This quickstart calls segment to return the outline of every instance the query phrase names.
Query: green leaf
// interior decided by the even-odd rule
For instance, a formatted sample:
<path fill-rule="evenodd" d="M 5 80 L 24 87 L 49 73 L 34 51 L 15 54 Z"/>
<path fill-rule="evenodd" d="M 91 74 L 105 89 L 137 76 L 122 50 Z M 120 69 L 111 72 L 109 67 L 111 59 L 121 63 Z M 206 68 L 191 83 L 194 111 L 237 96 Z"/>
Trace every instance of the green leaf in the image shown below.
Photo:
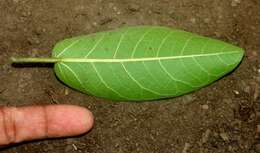
<path fill-rule="evenodd" d="M 173 97 L 185 94 L 198 89 L 209 84 L 230 72 L 240 63 L 244 53 L 243 49 L 221 41 L 208 38 L 180 30 L 163 27 L 153 26 L 139 26 L 135 27 L 127 27 L 111 31 L 101 32 L 85 36 L 76 37 L 64 40 L 58 43 L 54 48 L 52 58 L 48 59 L 27 59 L 27 61 L 36 62 L 40 61 L 45 62 L 56 62 L 54 68 L 56 74 L 61 81 L 73 88 L 88 94 L 109 99 L 124 101 L 128 100 L 133 101 L 152 100 Z M 26 59 L 20 59 L 20 61 L 26 61 Z"/>

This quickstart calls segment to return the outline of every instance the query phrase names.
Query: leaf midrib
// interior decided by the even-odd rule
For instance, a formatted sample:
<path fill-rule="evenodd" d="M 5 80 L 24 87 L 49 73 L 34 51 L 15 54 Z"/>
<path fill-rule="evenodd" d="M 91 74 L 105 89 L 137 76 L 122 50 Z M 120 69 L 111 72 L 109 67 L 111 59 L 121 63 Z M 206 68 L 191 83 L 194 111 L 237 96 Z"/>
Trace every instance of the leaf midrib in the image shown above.
<path fill-rule="evenodd" d="M 110 63 L 127 62 L 131 62 L 148 61 L 156 61 L 163 60 L 180 59 L 185 58 L 202 57 L 206 57 L 215 56 L 231 54 L 237 54 L 241 52 L 239 51 L 232 51 L 228 52 L 214 53 L 200 54 L 184 55 L 172 56 L 160 57 L 156 57 L 138 58 L 127 58 L 123 59 L 107 58 L 100 59 L 88 58 L 65 58 L 67 57 L 61 58 L 55 58 L 60 62 L 82 62 L 87 63 L 100 62 L 98 63 L 106 62 Z"/>

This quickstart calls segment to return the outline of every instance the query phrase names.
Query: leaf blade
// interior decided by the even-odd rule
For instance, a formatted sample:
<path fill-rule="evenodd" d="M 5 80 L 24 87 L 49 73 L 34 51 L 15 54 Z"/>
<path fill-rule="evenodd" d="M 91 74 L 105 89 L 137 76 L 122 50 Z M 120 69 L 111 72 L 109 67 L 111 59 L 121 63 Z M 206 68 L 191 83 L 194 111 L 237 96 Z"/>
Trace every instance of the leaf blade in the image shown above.
<path fill-rule="evenodd" d="M 113 31 L 97 33 L 92 35 L 78 37 L 58 43 L 53 52 L 53 57 L 60 58 L 60 61 L 54 65 L 60 65 L 65 63 L 72 69 L 78 70 L 74 72 L 80 76 L 78 82 L 82 82 L 83 89 L 76 83 L 70 82 L 60 75 L 62 71 L 55 68 L 58 77 L 70 86 L 83 92 L 108 99 L 119 100 L 132 100 L 136 101 L 160 99 L 178 96 L 198 89 L 218 79 L 234 69 L 239 63 L 243 56 L 243 49 L 218 40 L 215 40 L 175 29 L 160 27 L 143 26 L 139 27 L 122 28 Z M 80 65 L 81 70 L 74 65 Z M 71 73 L 66 75 L 71 78 Z M 84 75 L 88 74 L 89 78 Z"/>

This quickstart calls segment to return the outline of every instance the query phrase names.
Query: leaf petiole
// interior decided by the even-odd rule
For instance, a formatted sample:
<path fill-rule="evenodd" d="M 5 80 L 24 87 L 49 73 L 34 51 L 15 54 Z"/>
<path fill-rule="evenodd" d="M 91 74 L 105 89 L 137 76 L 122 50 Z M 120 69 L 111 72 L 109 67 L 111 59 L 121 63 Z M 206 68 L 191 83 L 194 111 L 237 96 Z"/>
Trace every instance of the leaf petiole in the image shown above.
<path fill-rule="evenodd" d="M 14 63 L 53 63 L 60 62 L 63 60 L 60 58 L 24 58 L 20 57 L 22 58 L 11 57 L 11 62 Z"/>

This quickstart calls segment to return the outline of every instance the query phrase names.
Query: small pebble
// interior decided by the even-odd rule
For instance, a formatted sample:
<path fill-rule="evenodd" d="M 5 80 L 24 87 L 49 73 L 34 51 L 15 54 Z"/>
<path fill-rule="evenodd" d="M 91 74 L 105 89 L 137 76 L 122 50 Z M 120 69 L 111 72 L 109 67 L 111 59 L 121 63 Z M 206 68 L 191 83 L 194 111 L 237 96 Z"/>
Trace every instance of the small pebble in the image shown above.
<path fill-rule="evenodd" d="M 225 141 L 229 141 L 229 137 L 228 137 L 227 133 L 220 133 L 220 137 Z"/>
<path fill-rule="evenodd" d="M 99 24 L 96 22 L 91 23 L 94 25 L 92 26 L 97 26 Z"/>
<path fill-rule="evenodd" d="M 196 99 L 195 98 L 195 97 L 191 95 L 187 95 L 183 96 L 183 104 L 188 104 Z"/>
<path fill-rule="evenodd" d="M 232 91 L 237 95 L 241 94 L 238 92 L 240 91 L 235 90 Z"/>
<path fill-rule="evenodd" d="M 206 104 L 205 104 L 201 106 L 203 108 L 201 109 L 208 110 L 209 108 L 210 107 Z"/>
<path fill-rule="evenodd" d="M 75 151 L 76 150 L 77 152 L 78 149 L 76 145 L 74 144 L 72 144 L 72 145 Z"/>
<path fill-rule="evenodd" d="M 184 148 L 183 147 L 182 153 L 187 153 L 189 148 L 191 147 L 191 144 L 187 143 L 185 143 Z"/>
<path fill-rule="evenodd" d="M 208 128 L 204 134 L 203 132 L 202 139 L 202 143 L 205 144 L 208 140 L 211 132 Z"/>
<path fill-rule="evenodd" d="M 65 89 L 65 95 L 68 95 L 69 93 L 69 91 L 66 87 Z"/>
<path fill-rule="evenodd" d="M 191 18 L 190 20 L 192 23 L 196 23 L 196 19 L 195 18 Z"/>

